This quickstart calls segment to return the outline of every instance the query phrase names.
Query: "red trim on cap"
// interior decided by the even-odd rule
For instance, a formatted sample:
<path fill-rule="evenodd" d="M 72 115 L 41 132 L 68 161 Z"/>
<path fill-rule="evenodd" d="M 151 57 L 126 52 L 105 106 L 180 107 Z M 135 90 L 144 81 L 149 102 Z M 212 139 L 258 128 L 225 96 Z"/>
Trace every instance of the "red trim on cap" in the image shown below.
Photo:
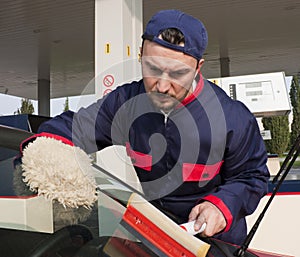
<path fill-rule="evenodd" d="M 230 211 L 223 201 L 219 198 L 213 195 L 209 195 L 205 197 L 201 200 L 209 201 L 210 202 L 220 209 L 220 210 L 223 214 L 227 222 L 227 224 L 224 230 L 224 232 L 227 232 L 230 228 L 232 224 L 233 219 L 232 215 Z"/>
<path fill-rule="evenodd" d="M 126 150 L 127 154 L 131 159 L 134 166 L 144 169 L 144 170 L 151 171 L 152 165 L 152 156 L 136 151 L 132 150 L 129 142 L 126 142 Z"/>
<path fill-rule="evenodd" d="M 184 163 L 182 169 L 183 181 L 208 181 L 214 178 L 220 171 L 223 161 L 210 165 L 198 164 Z"/>
<path fill-rule="evenodd" d="M 176 106 L 176 108 L 179 108 L 186 105 L 191 102 L 200 94 L 202 90 L 204 85 L 204 81 L 201 73 L 199 73 L 200 78 L 198 83 L 195 89 L 192 93 L 192 94 L 185 98 L 181 103 Z"/>
<path fill-rule="evenodd" d="M 72 146 L 74 146 L 74 143 L 66 138 L 61 136 L 45 132 L 40 132 L 42 133 L 36 134 L 24 140 L 20 145 L 20 152 L 22 153 L 25 146 L 30 142 L 35 140 L 36 138 L 41 137 L 52 138 L 56 140 L 60 141 L 65 144 Z"/>

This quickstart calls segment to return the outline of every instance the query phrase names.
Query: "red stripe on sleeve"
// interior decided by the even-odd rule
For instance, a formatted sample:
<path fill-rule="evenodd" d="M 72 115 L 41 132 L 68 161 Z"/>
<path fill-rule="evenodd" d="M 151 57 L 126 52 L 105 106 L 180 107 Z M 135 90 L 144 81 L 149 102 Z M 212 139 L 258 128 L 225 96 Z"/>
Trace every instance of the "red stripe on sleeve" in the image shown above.
<path fill-rule="evenodd" d="M 220 209 L 220 210 L 223 214 L 227 222 L 227 224 L 225 228 L 224 232 L 227 232 L 230 228 L 232 224 L 233 219 L 232 215 L 230 211 L 223 201 L 219 198 L 213 195 L 209 195 L 205 197 L 201 200 L 209 201 L 210 202 Z"/>

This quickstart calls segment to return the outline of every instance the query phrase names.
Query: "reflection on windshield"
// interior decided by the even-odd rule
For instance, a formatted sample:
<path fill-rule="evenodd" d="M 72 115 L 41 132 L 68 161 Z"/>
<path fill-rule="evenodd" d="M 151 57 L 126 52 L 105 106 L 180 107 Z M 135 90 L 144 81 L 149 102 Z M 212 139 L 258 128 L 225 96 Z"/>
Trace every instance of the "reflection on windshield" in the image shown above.
<path fill-rule="evenodd" d="M 147 247 L 138 240 L 119 223 L 125 210 L 126 203 L 131 193 L 133 192 L 131 188 L 117 181 L 100 168 L 94 165 L 96 180 L 99 186 L 99 197 L 96 205 L 90 210 L 84 208 L 70 209 L 66 208 L 60 204 L 54 202 L 50 205 L 52 210 L 45 209 L 41 209 L 43 205 L 38 202 L 33 206 L 25 206 L 29 203 L 28 199 L 38 198 L 25 184 L 22 180 L 22 171 L 19 160 L 17 158 L 18 152 L 1 147 L 0 141 L 0 205 L 3 213 L 3 206 L 5 206 L 7 212 L 14 222 L 7 223 L 7 217 L 3 217 L 0 213 L 0 248 L 1 256 L 18 257 L 68 256 L 85 256 L 89 257 L 98 256 L 157 256 Z M 29 210 L 28 214 L 42 212 L 52 214 L 53 229 L 52 233 L 35 230 L 31 227 L 19 224 L 28 222 L 28 220 L 16 220 L 22 216 L 21 213 L 14 212 L 15 208 L 21 208 L 20 206 L 25 209 Z M 41 219 L 36 219 L 37 223 Z M 29 215 L 28 219 L 33 215 Z"/>

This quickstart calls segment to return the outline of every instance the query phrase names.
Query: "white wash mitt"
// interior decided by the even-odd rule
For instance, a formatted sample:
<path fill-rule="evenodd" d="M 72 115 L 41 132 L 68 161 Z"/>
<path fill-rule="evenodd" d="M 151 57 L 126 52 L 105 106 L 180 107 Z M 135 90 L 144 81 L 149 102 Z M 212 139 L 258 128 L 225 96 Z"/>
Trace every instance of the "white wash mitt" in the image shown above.
<path fill-rule="evenodd" d="M 80 207 L 91 208 L 94 203 L 97 199 L 96 184 L 94 177 L 90 158 L 83 150 L 78 147 L 69 145 L 50 137 L 37 137 L 34 141 L 29 143 L 23 150 L 22 164 L 23 174 L 23 180 L 33 192 L 36 192 L 39 196 L 43 196 L 47 199 L 61 203 L 65 207 L 76 208 Z"/>

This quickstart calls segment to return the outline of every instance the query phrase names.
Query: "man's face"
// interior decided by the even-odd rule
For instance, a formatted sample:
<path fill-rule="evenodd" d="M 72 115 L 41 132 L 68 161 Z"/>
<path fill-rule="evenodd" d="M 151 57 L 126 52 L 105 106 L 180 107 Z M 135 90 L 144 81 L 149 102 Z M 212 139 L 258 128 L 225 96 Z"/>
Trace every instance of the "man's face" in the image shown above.
<path fill-rule="evenodd" d="M 143 79 L 146 91 L 154 104 L 156 106 L 163 111 L 168 112 L 174 108 L 181 101 L 192 93 L 192 82 L 199 71 L 204 61 L 202 58 L 197 66 L 198 61 L 194 58 L 181 52 L 166 48 L 148 40 L 145 40 L 142 51 L 142 67 Z"/>

